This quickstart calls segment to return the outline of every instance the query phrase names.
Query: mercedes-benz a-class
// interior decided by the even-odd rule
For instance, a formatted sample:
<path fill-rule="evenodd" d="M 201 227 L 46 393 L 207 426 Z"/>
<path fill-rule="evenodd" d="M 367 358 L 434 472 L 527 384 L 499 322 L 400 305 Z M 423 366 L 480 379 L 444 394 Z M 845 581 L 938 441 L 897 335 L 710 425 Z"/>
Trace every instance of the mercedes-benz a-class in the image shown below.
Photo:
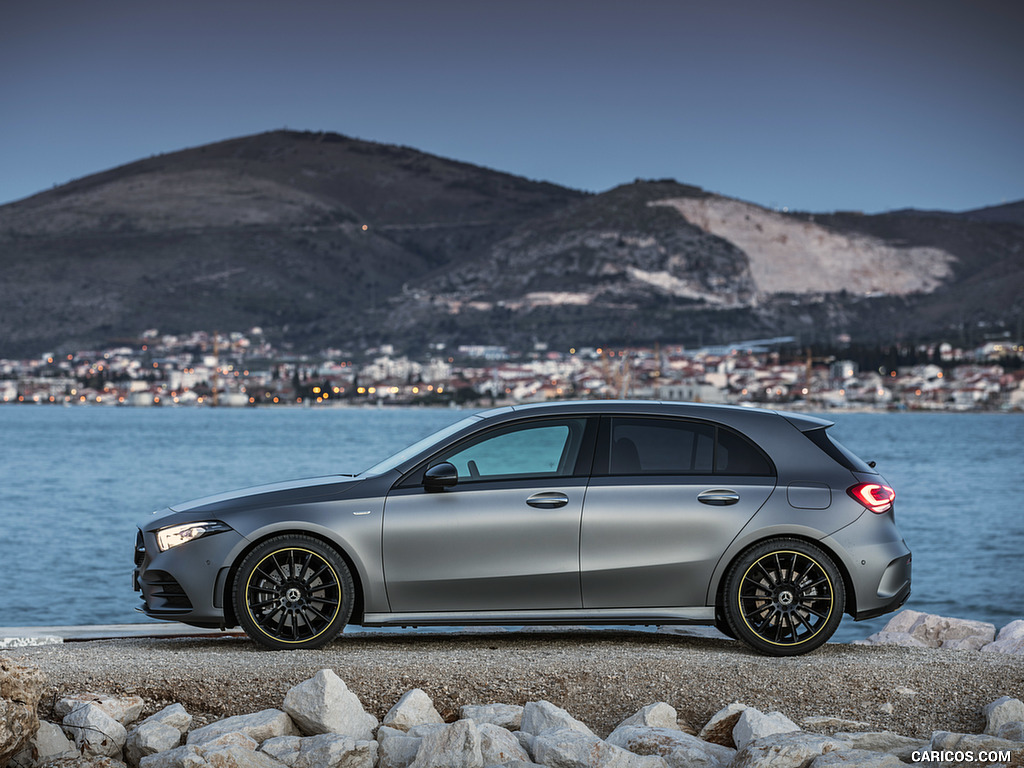
<path fill-rule="evenodd" d="M 206 627 L 242 626 L 252 639 L 268 648 L 314 648 L 334 640 L 346 625 L 383 626 L 573 624 L 633 625 L 706 623 L 768 655 L 793 655 L 817 648 L 831 636 L 845 613 L 859 620 L 896 610 L 910 594 L 911 555 L 894 521 L 894 491 L 873 468 L 830 437 L 828 420 L 767 410 L 661 402 L 591 401 L 505 407 L 469 416 L 362 472 L 266 485 L 177 505 L 147 518 L 136 536 L 134 580 L 146 615 Z"/>

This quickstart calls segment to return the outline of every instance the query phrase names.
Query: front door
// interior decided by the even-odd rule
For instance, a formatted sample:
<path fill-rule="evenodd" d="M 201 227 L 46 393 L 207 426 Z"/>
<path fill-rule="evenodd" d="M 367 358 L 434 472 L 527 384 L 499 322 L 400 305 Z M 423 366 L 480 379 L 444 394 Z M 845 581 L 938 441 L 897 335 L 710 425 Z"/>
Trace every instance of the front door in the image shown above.
<path fill-rule="evenodd" d="M 595 425 L 583 417 L 533 420 L 500 427 L 441 451 L 390 492 L 384 510 L 383 554 L 386 583 L 391 612 L 425 612 L 580 609 L 579 530 Z M 456 485 L 441 491 L 427 491 L 419 482 L 424 468 L 446 461 L 455 465 L 460 476 Z"/>

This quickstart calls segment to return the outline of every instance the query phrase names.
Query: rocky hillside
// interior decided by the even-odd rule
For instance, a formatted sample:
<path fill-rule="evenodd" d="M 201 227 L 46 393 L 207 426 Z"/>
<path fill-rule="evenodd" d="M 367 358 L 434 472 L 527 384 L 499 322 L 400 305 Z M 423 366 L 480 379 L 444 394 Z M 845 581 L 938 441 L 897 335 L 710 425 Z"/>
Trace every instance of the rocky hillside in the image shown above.
<path fill-rule="evenodd" d="M 383 340 L 417 353 L 427 342 L 525 344 L 535 341 L 574 344 L 725 341 L 748 335 L 798 334 L 810 342 L 843 333 L 871 342 L 1017 328 L 1024 310 L 1024 226 L 1019 219 L 1022 203 L 959 214 L 905 211 L 877 216 L 782 214 L 670 181 L 639 181 L 595 196 L 417 152 L 331 134 L 278 131 L 159 156 L 89 177 L 0 208 L 0 356 L 133 336 L 149 326 L 169 331 L 263 327 L 269 338 L 312 350 L 328 344 L 352 349 Z"/>

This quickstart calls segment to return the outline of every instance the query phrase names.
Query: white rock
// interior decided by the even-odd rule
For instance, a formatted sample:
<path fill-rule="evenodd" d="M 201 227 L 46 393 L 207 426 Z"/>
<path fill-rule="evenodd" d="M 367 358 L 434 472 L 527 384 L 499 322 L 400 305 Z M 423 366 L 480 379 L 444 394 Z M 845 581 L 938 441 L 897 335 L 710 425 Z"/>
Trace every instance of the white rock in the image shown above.
<path fill-rule="evenodd" d="M 804 730 L 833 733 L 837 731 L 862 731 L 869 730 L 872 726 L 868 723 L 861 721 L 850 720 L 831 716 L 809 716 L 802 719 L 800 723 Z"/>
<path fill-rule="evenodd" d="M 208 764 L 195 747 L 183 746 L 178 748 L 143 757 L 139 763 L 140 768 L 208 768 Z"/>
<path fill-rule="evenodd" d="M 143 723 L 155 722 L 171 726 L 178 730 L 181 735 L 185 734 L 191 726 L 193 718 L 180 703 L 175 703 L 164 708 L 153 715 L 145 719 Z"/>
<path fill-rule="evenodd" d="M 417 688 L 406 692 L 384 717 L 383 724 L 406 732 L 412 727 L 417 725 L 443 723 L 443 719 L 434 706 L 432 700 L 422 689 Z"/>
<path fill-rule="evenodd" d="M 378 725 L 377 718 L 366 712 L 358 698 L 331 669 L 322 669 L 310 679 L 293 687 L 286 695 L 282 709 L 291 716 L 303 733 L 310 735 L 325 733 L 335 733 L 352 737 L 357 740 L 372 740 L 374 731 Z"/>
<path fill-rule="evenodd" d="M 987 652 L 995 652 L 1013 654 L 1024 654 L 1024 620 L 1015 620 L 1002 628 L 994 641 L 985 646 L 981 650 Z"/>
<path fill-rule="evenodd" d="M 138 696 L 114 696 L 105 694 L 85 693 L 62 697 L 54 706 L 54 716 L 62 720 L 74 710 L 88 704 L 92 704 L 123 725 L 127 725 L 138 719 L 144 707 L 144 700 Z"/>
<path fill-rule="evenodd" d="M 404 737 L 408 736 L 407 732 L 396 729 L 386 725 L 382 725 L 377 729 L 376 736 L 376 740 L 379 742 L 383 742 L 388 739 L 394 737 Z"/>
<path fill-rule="evenodd" d="M 1021 758 L 1024 758 L 1024 744 L 999 738 L 995 736 L 984 734 L 964 734 L 949 732 L 937 731 L 932 734 L 930 745 L 930 750 L 937 751 L 968 752 L 1017 750 Z"/>
<path fill-rule="evenodd" d="M 904 768 L 904 763 L 893 754 L 859 750 L 855 750 L 829 752 L 815 758 L 810 764 L 809 768 Z"/>
<path fill-rule="evenodd" d="M 246 734 L 239 732 L 227 732 L 201 744 L 184 746 L 146 756 L 140 759 L 139 768 L 284 768 L 284 764 L 277 761 L 266 755 L 254 756 L 259 743 Z"/>
<path fill-rule="evenodd" d="M 536 737 L 532 734 L 531 735 L 521 730 L 513 732 L 521 747 L 527 752 L 532 760 L 534 756 L 533 749 L 533 745 Z"/>
<path fill-rule="evenodd" d="M 657 755 L 663 758 L 670 768 L 725 768 L 736 755 L 736 750 L 717 744 L 707 742 L 678 730 L 645 726 L 620 726 L 607 739 L 608 743 L 638 755 Z"/>
<path fill-rule="evenodd" d="M 229 746 L 243 748 L 249 751 L 254 751 L 259 747 L 259 742 L 247 734 L 242 732 L 235 731 L 221 734 L 215 738 L 211 739 L 200 744 L 194 745 L 199 754 L 204 755 L 209 751 L 218 749 Z"/>
<path fill-rule="evenodd" d="M 267 709 L 254 714 L 229 717 L 188 733 L 186 744 L 196 746 L 208 743 L 226 734 L 237 732 L 248 736 L 257 742 L 284 735 L 298 735 L 298 731 L 291 719 L 286 713 L 276 709 Z"/>
<path fill-rule="evenodd" d="M 447 724 L 442 723 L 438 724 L 426 724 L 414 726 L 407 731 L 408 735 L 421 738 L 431 733 L 443 730 L 447 727 Z"/>
<path fill-rule="evenodd" d="M 254 751 L 242 746 L 231 744 L 227 744 L 200 752 L 205 762 L 204 765 L 210 768 L 284 768 L 284 764 L 261 752 Z"/>
<path fill-rule="evenodd" d="M 336 734 L 320 734 L 315 736 L 307 737 L 285 736 L 268 740 L 259 748 L 262 752 L 283 763 L 290 768 L 372 768 L 376 764 L 378 745 L 372 741 L 357 741 L 349 737 Z"/>
<path fill-rule="evenodd" d="M 645 706 L 636 713 L 622 721 L 616 728 L 631 726 L 643 726 L 679 730 L 677 711 L 670 705 L 665 702 L 658 702 L 653 704 Z"/>
<path fill-rule="evenodd" d="M 50 761 L 67 757 L 81 757 L 72 741 L 68 739 L 61 727 L 53 723 L 45 721 L 40 721 L 39 728 L 26 749 L 14 756 L 8 764 L 8 768 L 32 768 Z"/>
<path fill-rule="evenodd" d="M 995 735 L 1004 724 L 1017 721 L 1024 721 L 1024 702 L 1015 698 L 1004 696 L 984 706 L 982 712 L 986 719 L 984 734 Z"/>
<path fill-rule="evenodd" d="M 518 739 L 509 730 L 490 723 L 482 723 L 476 727 L 480 735 L 482 757 L 485 766 L 503 764 L 514 760 L 529 761 L 531 757 L 520 744 Z"/>
<path fill-rule="evenodd" d="M 909 636 L 921 643 L 922 647 L 970 650 L 979 650 L 984 646 L 993 642 L 995 638 L 995 626 L 989 623 L 956 618 L 945 617 L 908 610 L 903 610 L 889 621 L 881 632 L 868 638 L 863 644 L 885 644 L 912 645 L 905 636 Z"/>
<path fill-rule="evenodd" d="M 90 702 L 75 707 L 64 717 L 62 725 L 63 730 L 85 757 L 96 756 L 114 756 L 119 755 L 127 739 L 127 732 L 123 725 L 111 716 L 96 703 Z"/>
<path fill-rule="evenodd" d="M 905 632 L 895 632 L 883 630 L 862 640 L 855 641 L 851 644 L 860 645 L 891 645 L 904 647 L 921 648 L 926 648 L 931 647 L 921 640 Z"/>
<path fill-rule="evenodd" d="M 741 750 L 752 741 L 776 734 L 796 732 L 800 731 L 799 726 L 780 712 L 763 713 L 752 707 L 747 707 L 740 715 L 732 732 L 736 749 Z"/>
<path fill-rule="evenodd" d="M 378 752 L 379 768 L 407 768 L 415 759 L 422 741 L 421 737 L 410 736 L 400 731 L 382 726 L 378 731 Z"/>
<path fill-rule="evenodd" d="M 809 764 L 815 757 L 834 751 L 844 751 L 849 749 L 849 745 L 845 742 L 823 735 L 799 732 L 795 733 L 777 733 L 751 742 L 738 752 L 736 758 L 730 763 L 730 768 L 800 768 Z"/>
<path fill-rule="evenodd" d="M 460 720 L 450 725 L 429 732 L 423 738 L 415 759 L 409 768 L 484 768 L 480 733 L 471 720 Z"/>
<path fill-rule="evenodd" d="M 747 705 L 737 702 L 732 702 L 724 708 L 715 713 L 698 734 L 702 740 L 732 748 L 736 746 L 731 732 L 743 711 L 747 709 Z"/>
<path fill-rule="evenodd" d="M 159 721 L 147 720 L 131 730 L 128 735 L 124 748 L 125 761 L 131 766 L 138 766 L 142 757 L 176 748 L 180 745 L 182 734 L 178 729 L 171 725 Z"/>
<path fill-rule="evenodd" d="M 525 705 L 520 726 L 521 731 L 537 736 L 549 730 L 555 730 L 568 729 L 596 737 L 589 727 L 573 717 L 565 710 L 547 701 L 542 700 L 537 702 L 530 702 Z"/>
<path fill-rule="evenodd" d="M 600 739 L 595 735 L 568 728 L 545 730 L 534 739 L 534 759 L 537 763 L 554 768 L 668 768 L 667 763 L 659 756 L 640 756 Z"/>
<path fill-rule="evenodd" d="M 465 705 L 460 708 L 460 718 L 472 720 L 478 725 L 485 723 L 490 723 L 514 732 L 520 728 L 523 712 L 522 706 L 494 703 L 486 705 Z"/>
<path fill-rule="evenodd" d="M 892 754 L 898 758 L 910 761 L 910 756 L 914 751 L 925 749 L 928 745 L 928 741 L 913 738 L 886 731 L 880 732 L 839 732 L 834 735 L 835 739 L 846 741 L 853 750 L 864 751 L 884 752 Z"/>
<path fill-rule="evenodd" d="M 1015 721 L 1006 723 L 999 727 L 995 735 L 999 738 L 1011 741 L 1024 742 L 1024 722 L 1020 721 Z"/>

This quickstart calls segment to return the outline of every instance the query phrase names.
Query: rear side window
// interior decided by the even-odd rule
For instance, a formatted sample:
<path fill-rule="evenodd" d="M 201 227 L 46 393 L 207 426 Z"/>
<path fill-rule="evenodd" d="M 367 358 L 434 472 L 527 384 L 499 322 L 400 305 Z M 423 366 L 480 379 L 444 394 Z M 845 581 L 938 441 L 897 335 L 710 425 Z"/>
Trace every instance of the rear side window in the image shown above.
<path fill-rule="evenodd" d="M 803 433 L 817 446 L 839 464 L 849 470 L 874 474 L 875 470 L 855 454 L 844 446 L 827 432 L 827 428 L 818 428 Z"/>
<path fill-rule="evenodd" d="M 762 452 L 748 440 L 735 432 L 713 424 L 677 419 L 646 417 L 613 417 L 605 420 L 602 443 L 604 456 L 598 458 L 594 474 L 613 475 L 704 475 L 715 474 L 773 476 L 774 471 L 771 464 Z"/>

